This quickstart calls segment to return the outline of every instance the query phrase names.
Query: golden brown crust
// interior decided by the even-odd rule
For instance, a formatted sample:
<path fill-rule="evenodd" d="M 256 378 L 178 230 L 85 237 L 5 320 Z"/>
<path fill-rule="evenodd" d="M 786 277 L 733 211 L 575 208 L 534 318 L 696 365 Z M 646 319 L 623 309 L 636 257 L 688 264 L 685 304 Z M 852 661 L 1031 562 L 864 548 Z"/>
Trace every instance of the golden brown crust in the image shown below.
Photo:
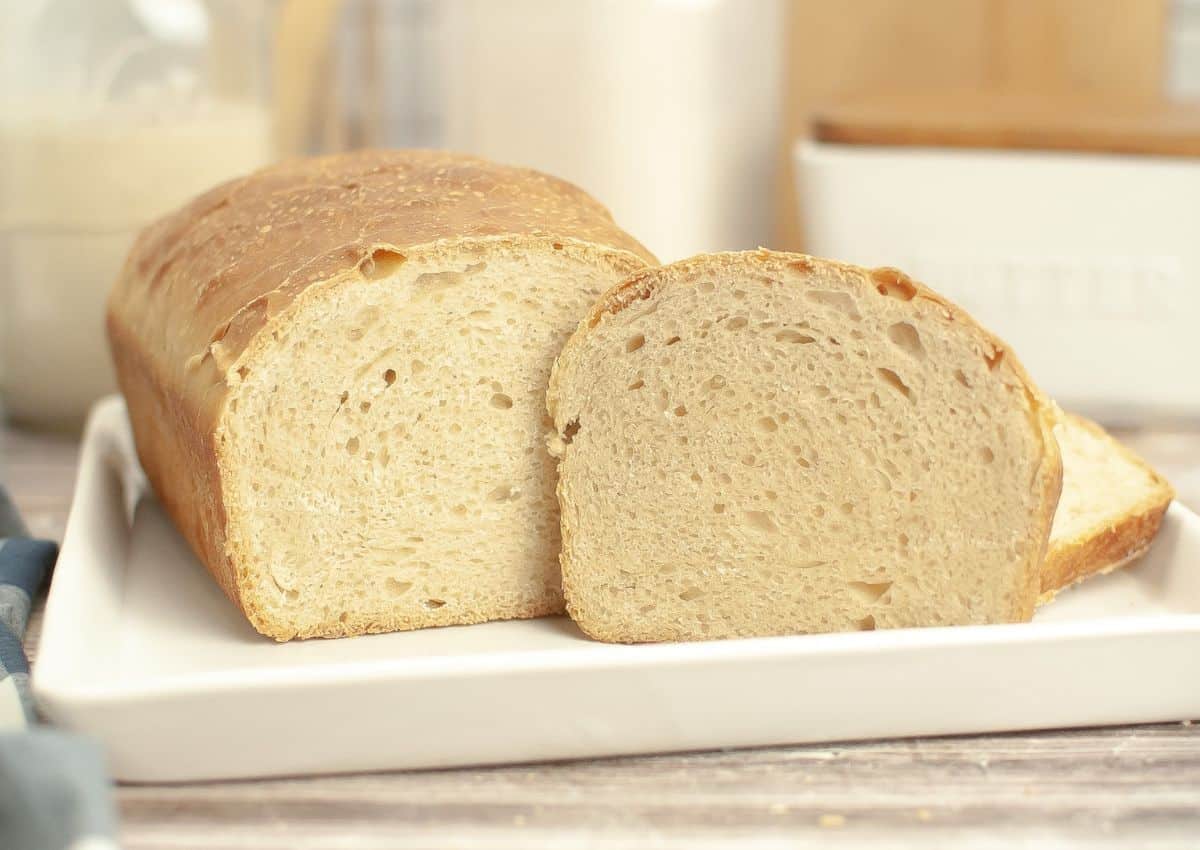
<path fill-rule="evenodd" d="M 1092 575 L 1105 574 L 1134 562 L 1148 551 L 1161 525 L 1162 520 L 1175 494 L 1169 482 L 1133 451 L 1110 435 L 1099 425 L 1081 416 L 1060 412 L 1060 418 L 1103 439 L 1126 458 L 1128 462 L 1144 470 L 1154 483 L 1155 493 L 1133 506 L 1114 524 L 1097 526 L 1074 538 L 1054 544 L 1049 549 L 1042 569 L 1041 586 L 1042 602 L 1049 601 L 1060 591 Z"/>
<path fill-rule="evenodd" d="M 436 245 L 448 251 L 457 242 L 564 243 L 636 262 L 656 262 L 646 249 L 616 226 L 607 210 L 577 187 L 531 170 L 507 167 L 472 157 L 433 151 L 367 151 L 283 163 L 217 187 L 146 228 L 138 237 L 109 298 L 107 324 L 120 386 L 126 398 L 141 463 L 162 503 L 191 546 L 230 597 L 245 610 L 239 590 L 246 571 L 227 552 L 227 496 L 221 484 L 220 424 L 240 364 L 264 329 L 269 329 L 309 287 L 335 278 L 369 276 L 373 265 L 405 262 L 405 253 Z M 247 611 L 258 628 L 266 624 Z"/>
<path fill-rule="evenodd" d="M 1026 621 L 1032 618 L 1041 586 L 1041 570 L 1062 485 L 1062 458 L 1052 430 L 1059 414 L 1056 406 L 1044 396 L 1006 344 L 974 320 L 966 311 L 895 268 L 870 269 L 796 253 L 778 252 L 761 248 L 751 251 L 704 254 L 666 265 L 639 270 L 604 293 L 567 343 L 558 360 L 567 361 L 588 332 L 608 317 L 652 296 L 662 286 L 691 283 L 704 272 L 732 269 L 761 274 L 765 279 L 784 270 L 807 272 L 820 268 L 843 277 L 867 282 L 881 294 L 907 301 L 922 299 L 940 307 L 947 321 L 963 323 L 979 336 L 982 344 L 979 353 L 993 370 L 1002 369 L 1025 395 L 1031 421 L 1042 440 L 1042 460 L 1035 478 L 1040 506 L 1035 537 L 1039 547 L 1027 557 L 1022 590 L 1015 600 L 1010 620 Z M 572 534 L 567 511 L 562 512 L 563 570 L 567 571 Z M 547 399 L 550 416 L 556 418 L 559 396 L 557 367 L 552 376 Z M 574 616 L 569 588 L 564 588 L 568 610 Z M 621 640 L 614 636 L 597 636 L 606 640 Z"/>
<path fill-rule="evenodd" d="M 1060 591 L 1092 575 L 1105 574 L 1134 562 L 1148 551 L 1158 531 L 1171 499 L 1167 497 L 1164 502 L 1146 511 L 1125 516 L 1115 525 L 1098 529 L 1090 535 L 1051 548 L 1044 563 L 1041 588 L 1042 602 L 1049 601 Z"/>

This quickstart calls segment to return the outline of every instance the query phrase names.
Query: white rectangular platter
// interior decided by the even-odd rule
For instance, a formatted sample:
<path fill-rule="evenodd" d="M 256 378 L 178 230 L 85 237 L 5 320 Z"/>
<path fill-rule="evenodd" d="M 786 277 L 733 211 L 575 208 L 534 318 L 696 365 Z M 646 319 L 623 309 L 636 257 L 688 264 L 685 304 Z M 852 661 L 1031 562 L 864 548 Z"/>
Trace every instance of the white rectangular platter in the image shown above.
<path fill-rule="evenodd" d="M 588 640 L 564 617 L 280 645 L 255 633 L 206 574 L 146 488 L 134 455 L 124 405 L 111 398 L 96 407 L 87 430 L 72 511 L 50 594 L 33 683 L 42 708 L 52 721 L 101 740 L 118 780 L 157 782 L 514 762 L 728 747 L 1172 720 L 1200 716 L 1200 518 L 1180 505 L 1171 507 L 1155 549 L 1139 564 L 1065 592 L 1028 624 L 903 630 L 665 645 L 608 645 Z"/>

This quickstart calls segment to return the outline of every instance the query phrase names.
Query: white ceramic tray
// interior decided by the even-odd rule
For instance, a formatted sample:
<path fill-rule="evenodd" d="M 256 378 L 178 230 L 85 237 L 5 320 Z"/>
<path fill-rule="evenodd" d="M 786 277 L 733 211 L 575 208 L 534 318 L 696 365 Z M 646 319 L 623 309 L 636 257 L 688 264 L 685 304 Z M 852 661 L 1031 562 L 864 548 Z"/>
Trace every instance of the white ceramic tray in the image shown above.
<path fill-rule="evenodd" d="M 1180 719 L 1200 715 L 1200 518 L 1176 504 L 1154 549 L 1141 564 L 1064 593 L 1030 624 L 888 631 L 669 645 L 612 646 L 586 640 L 564 617 L 335 640 L 277 644 L 254 633 L 205 573 L 147 491 L 135 461 L 123 404 L 112 398 L 98 405 L 88 426 L 73 507 L 48 604 L 33 682 L 42 707 L 53 721 L 102 740 L 119 780 L 172 781 L 511 762 L 635 753 Z"/>

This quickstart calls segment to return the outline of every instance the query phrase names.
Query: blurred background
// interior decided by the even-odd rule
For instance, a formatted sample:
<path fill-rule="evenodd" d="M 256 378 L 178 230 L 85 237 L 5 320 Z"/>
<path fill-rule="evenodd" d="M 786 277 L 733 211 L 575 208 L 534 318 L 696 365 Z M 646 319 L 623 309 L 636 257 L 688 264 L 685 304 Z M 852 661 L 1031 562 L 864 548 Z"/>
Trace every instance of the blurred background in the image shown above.
<path fill-rule="evenodd" d="M 551 172 L 581 185 L 611 208 L 617 221 L 666 261 L 705 251 L 767 246 L 903 268 L 960 302 L 1012 343 L 1036 379 L 1062 402 L 1114 424 L 1200 420 L 1200 386 L 1191 367 L 1200 351 L 1200 168 L 1200 0 L 265 0 L 0 0 L 0 384 L 9 420 L 38 428 L 77 430 L 90 402 L 113 388 L 102 330 L 103 300 L 135 233 L 145 223 L 219 181 L 285 157 L 371 146 L 452 148 Z"/>

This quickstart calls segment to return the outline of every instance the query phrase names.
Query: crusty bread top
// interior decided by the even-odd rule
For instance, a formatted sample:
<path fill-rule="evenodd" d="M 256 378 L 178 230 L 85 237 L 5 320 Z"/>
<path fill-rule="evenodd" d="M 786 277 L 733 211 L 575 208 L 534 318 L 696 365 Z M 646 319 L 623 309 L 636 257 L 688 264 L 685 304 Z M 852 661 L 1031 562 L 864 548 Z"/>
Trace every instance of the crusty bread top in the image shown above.
<path fill-rule="evenodd" d="M 656 262 L 645 248 L 615 225 L 608 211 L 578 187 L 535 171 L 503 166 L 469 156 L 430 151 L 363 151 L 281 163 L 215 188 L 146 228 L 138 237 L 109 301 L 109 320 L 133 329 L 156 349 L 161 381 L 177 392 L 202 401 L 196 411 L 209 426 L 226 394 L 225 374 L 261 328 L 310 285 L 357 268 L 369 272 L 375 262 L 402 262 L 404 250 L 445 240 L 494 237 L 555 239 L 595 244 Z"/>

